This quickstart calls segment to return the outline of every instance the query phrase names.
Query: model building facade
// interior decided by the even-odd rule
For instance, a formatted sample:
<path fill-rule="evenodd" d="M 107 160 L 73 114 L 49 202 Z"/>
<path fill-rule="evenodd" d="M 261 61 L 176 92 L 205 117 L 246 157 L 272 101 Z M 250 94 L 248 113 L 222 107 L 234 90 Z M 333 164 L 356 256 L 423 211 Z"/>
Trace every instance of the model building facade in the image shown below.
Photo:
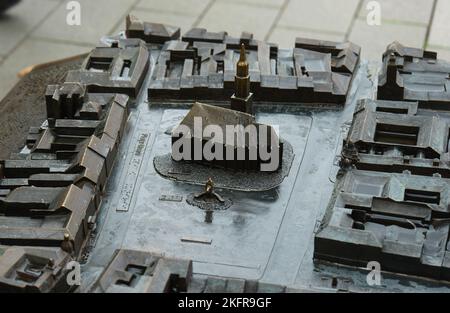
<path fill-rule="evenodd" d="M 107 38 L 87 56 L 33 70 L 0 104 L 20 115 L 20 102 L 38 99 L 25 108 L 40 104 L 47 112 L 39 127 L 31 127 L 20 151 L 3 144 L 1 153 L 11 153 L 0 165 L 0 292 L 288 292 L 447 291 L 450 278 L 449 208 L 450 184 L 448 95 L 450 64 L 437 58 L 436 53 L 391 44 L 384 55 L 379 80 L 371 74 L 367 62 L 360 62 L 360 48 L 353 44 L 301 39 L 294 40 L 292 49 L 283 49 L 244 33 L 239 38 L 198 28 L 182 33 L 178 27 L 144 22 L 129 16 L 125 33 Z M 389 275 L 380 286 L 368 286 L 364 270 L 372 262 L 379 262 L 382 275 Z M 178 160 L 173 151 L 187 127 L 191 132 L 185 159 Z M 82 280 L 77 285 L 67 280 L 67 265 L 74 261 L 82 263 Z M 243 140 L 227 141 L 226 126 L 236 126 Z M 260 170 L 277 155 L 280 162 L 271 172 Z M 255 126 L 257 135 L 246 136 L 245 127 Z M 222 152 L 223 158 L 209 158 L 204 151 L 217 156 Z"/>

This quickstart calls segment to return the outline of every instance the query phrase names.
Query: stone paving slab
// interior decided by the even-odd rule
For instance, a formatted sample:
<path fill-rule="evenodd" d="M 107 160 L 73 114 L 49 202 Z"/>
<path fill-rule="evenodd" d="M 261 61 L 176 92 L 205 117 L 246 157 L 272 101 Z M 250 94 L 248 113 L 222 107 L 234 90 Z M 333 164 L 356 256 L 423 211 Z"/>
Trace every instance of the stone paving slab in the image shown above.
<path fill-rule="evenodd" d="M 268 39 L 268 41 L 279 44 L 280 48 L 293 48 L 295 44 L 295 38 L 300 37 L 306 38 L 310 38 L 322 40 L 335 41 L 339 42 L 344 41 L 345 35 L 332 34 L 319 32 L 316 32 L 305 30 L 290 29 L 282 27 L 276 27 L 271 34 Z"/>
<path fill-rule="evenodd" d="M 251 8 L 247 5 L 233 2 L 216 1 L 200 21 L 198 26 L 206 28 L 210 31 L 222 31 L 226 30 L 231 36 L 240 36 L 243 30 L 244 31 L 252 32 L 256 39 L 263 39 L 269 31 L 271 26 L 275 20 L 278 10 L 273 8 L 268 8 L 260 6 L 256 6 Z"/>
<path fill-rule="evenodd" d="M 325 31 L 331 31 L 337 33 L 341 33 L 345 34 L 350 26 L 358 6 L 359 0 L 316 0 L 312 1 L 308 0 L 292 0 L 289 3 L 280 20 L 279 25 L 284 26 Z"/>
<path fill-rule="evenodd" d="M 22 40 L 26 37 L 28 33 L 36 27 L 45 17 L 48 14 L 59 4 L 59 1 L 51 0 L 23 0 L 16 6 L 12 8 L 4 15 L 0 16 L 0 55 L 8 55 L 17 45 Z"/>
<path fill-rule="evenodd" d="M 216 1 L 220 1 L 228 3 L 232 3 L 233 2 L 235 3 L 246 4 L 252 7 L 258 6 L 259 7 L 263 7 L 279 9 L 286 1 L 291 1 L 289 0 L 213 0 Z"/>
<path fill-rule="evenodd" d="M 20 45 L 14 53 L 14 57 L 7 58 L 0 66 L 0 100 L 4 97 L 15 84 L 19 80 L 17 76 L 19 71 L 28 66 L 60 59 L 88 52 L 92 48 L 64 43 L 56 43 L 46 42 L 37 39 L 29 38 Z"/>
<path fill-rule="evenodd" d="M 382 20 L 387 20 L 399 22 L 418 23 L 425 26 L 429 24 L 433 8 L 434 0 L 408 0 L 404 1 L 394 0 L 378 0 L 381 6 L 381 16 Z M 366 19 L 369 12 L 367 9 L 367 4 L 371 2 L 371 0 L 364 0 L 358 15 L 360 17 Z"/>
<path fill-rule="evenodd" d="M 371 60 L 376 60 L 381 62 L 382 54 L 386 49 L 389 44 L 396 40 L 407 46 L 422 48 L 424 45 L 427 29 L 425 26 L 415 26 L 396 24 L 391 24 L 384 21 L 381 26 L 369 26 L 366 21 L 367 20 L 357 19 L 348 39 L 362 47 L 362 57 Z"/>
<path fill-rule="evenodd" d="M 442 47 L 447 47 L 450 49 L 450 0 L 438 0 L 435 13 L 434 19 L 431 28 L 430 36 L 428 42 L 429 45 L 437 46 Z"/>
<path fill-rule="evenodd" d="M 180 15 L 199 16 L 212 0 L 171 0 L 167 1 L 155 0 L 142 0 L 137 3 L 136 8 L 144 8 L 150 10 L 165 12 L 177 13 Z"/>
<path fill-rule="evenodd" d="M 69 26 L 66 22 L 67 13 L 66 4 L 70 1 L 63 1 L 57 10 L 32 34 L 42 38 L 48 38 L 69 41 L 76 43 L 97 43 L 100 38 L 113 30 L 120 20 L 125 18 L 127 11 L 138 1 L 134 0 L 79 0 L 81 7 L 81 26 Z"/>
<path fill-rule="evenodd" d="M 217 0 L 219 1 L 223 1 L 228 3 L 233 2 L 244 3 L 255 6 L 263 6 L 275 8 L 280 8 L 286 0 Z"/>
<path fill-rule="evenodd" d="M 157 23 L 162 23 L 175 26 L 181 27 L 182 33 L 187 31 L 192 28 L 193 25 L 197 18 L 194 16 L 185 16 L 177 14 L 165 12 L 154 12 L 147 9 L 143 10 L 143 9 L 136 8 L 129 13 L 139 18 L 139 19 L 143 21 L 149 21 Z M 121 31 L 125 30 L 125 21 L 123 21 L 111 34 L 116 34 Z"/>

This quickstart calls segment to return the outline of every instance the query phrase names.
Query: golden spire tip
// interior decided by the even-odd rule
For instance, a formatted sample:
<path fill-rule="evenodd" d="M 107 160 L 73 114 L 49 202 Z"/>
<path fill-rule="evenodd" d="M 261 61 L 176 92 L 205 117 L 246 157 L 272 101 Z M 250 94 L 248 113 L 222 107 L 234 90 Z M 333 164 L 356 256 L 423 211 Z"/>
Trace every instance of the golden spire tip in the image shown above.
<path fill-rule="evenodd" d="M 246 55 L 245 44 L 243 43 L 241 44 L 240 53 L 240 59 L 239 61 L 241 62 L 245 62 L 246 60 Z"/>

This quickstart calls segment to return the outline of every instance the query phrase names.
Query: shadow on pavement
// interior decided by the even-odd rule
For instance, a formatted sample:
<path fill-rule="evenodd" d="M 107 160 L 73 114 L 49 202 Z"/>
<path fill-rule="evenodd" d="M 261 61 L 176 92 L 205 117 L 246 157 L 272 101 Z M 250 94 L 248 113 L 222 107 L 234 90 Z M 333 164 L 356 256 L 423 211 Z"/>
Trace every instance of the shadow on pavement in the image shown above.
<path fill-rule="evenodd" d="M 3 14 L 6 10 L 20 2 L 20 0 L 0 0 L 0 19 L 4 18 Z"/>

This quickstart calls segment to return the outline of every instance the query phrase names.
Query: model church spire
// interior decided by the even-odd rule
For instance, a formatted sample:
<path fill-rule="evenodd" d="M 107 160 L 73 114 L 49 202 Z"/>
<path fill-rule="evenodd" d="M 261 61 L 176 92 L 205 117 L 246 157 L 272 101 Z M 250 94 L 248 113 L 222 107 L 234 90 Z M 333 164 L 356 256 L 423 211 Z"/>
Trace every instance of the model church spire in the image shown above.
<path fill-rule="evenodd" d="M 240 50 L 240 57 L 237 66 L 235 80 L 235 93 L 231 99 L 231 108 L 234 110 L 243 112 L 253 114 L 253 95 L 250 91 L 250 84 L 249 65 L 247 61 L 245 46 L 243 43 Z"/>

